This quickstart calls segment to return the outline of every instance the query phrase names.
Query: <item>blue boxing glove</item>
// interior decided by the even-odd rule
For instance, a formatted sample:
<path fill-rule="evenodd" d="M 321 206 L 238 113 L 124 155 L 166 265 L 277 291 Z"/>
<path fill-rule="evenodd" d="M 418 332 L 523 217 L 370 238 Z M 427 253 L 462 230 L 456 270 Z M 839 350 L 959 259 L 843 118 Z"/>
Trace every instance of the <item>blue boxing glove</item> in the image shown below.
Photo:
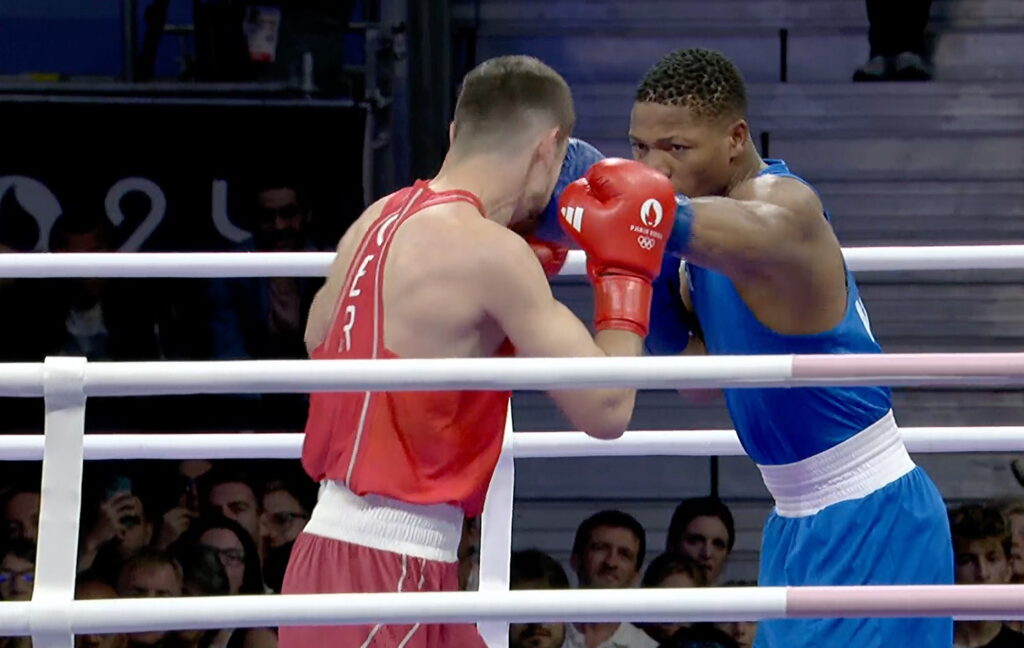
<path fill-rule="evenodd" d="M 547 206 L 540 216 L 538 224 L 532 234 L 537 238 L 573 249 L 579 249 L 578 245 L 566 234 L 559 223 L 559 212 L 558 199 L 565 187 L 582 177 L 593 164 L 606 158 L 601 152 L 585 141 L 569 137 L 567 152 L 552 196 Z"/>
<path fill-rule="evenodd" d="M 693 314 L 682 301 L 680 269 L 681 258 L 666 253 L 663 260 L 661 273 L 653 283 L 653 289 L 648 334 L 644 341 L 645 349 L 649 355 L 678 355 L 688 346 L 691 336 L 700 337 L 699 324 Z"/>

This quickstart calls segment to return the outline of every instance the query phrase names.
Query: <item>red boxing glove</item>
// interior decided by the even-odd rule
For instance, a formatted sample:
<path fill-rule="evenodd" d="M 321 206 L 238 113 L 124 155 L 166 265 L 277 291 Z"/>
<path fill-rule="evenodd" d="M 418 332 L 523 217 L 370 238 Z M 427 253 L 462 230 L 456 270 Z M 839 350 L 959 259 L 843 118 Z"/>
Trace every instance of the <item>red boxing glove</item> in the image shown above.
<path fill-rule="evenodd" d="M 588 255 L 588 270 L 595 292 L 595 326 L 597 330 L 612 329 L 627 330 L 644 337 L 648 330 L 652 292 L 651 282 L 660 274 L 664 250 L 674 223 L 675 195 L 670 180 L 659 172 L 633 160 L 609 158 L 595 163 L 581 179 L 570 184 L 562 193 L 559 201 L 562 227 Z"/>
<path fill-rule="evenodd" d="M 558 244 L 543 240 L 533 236 L 526 236 L 526 240 L 534 252 L 541 264 L 547 276 L 550 278 L 558 275 L 567 260 L 568 248 Z"/>

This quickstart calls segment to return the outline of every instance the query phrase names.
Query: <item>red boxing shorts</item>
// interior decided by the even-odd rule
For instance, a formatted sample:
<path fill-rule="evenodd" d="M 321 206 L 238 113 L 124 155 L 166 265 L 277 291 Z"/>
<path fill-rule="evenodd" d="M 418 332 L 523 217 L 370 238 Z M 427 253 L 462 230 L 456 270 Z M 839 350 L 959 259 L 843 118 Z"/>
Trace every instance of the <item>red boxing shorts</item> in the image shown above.
<path fill-rule="evenodd" d="M 282 594 L 436 591 L 456 591 L 458 587 L 457 551 L 462 532 L 462 512 L 454 507 L 442 505 L 417 506 L 374 495 L 359 497 L 337 482 L 326 482 L 307 526 L 295 541 L 282 586 Z M 378 625 L 282 626 L 279 630 L 279 648 L 308 648 L 314 646 L 356 648 L 482 648 L 486 646 L 473 624 Z"/>

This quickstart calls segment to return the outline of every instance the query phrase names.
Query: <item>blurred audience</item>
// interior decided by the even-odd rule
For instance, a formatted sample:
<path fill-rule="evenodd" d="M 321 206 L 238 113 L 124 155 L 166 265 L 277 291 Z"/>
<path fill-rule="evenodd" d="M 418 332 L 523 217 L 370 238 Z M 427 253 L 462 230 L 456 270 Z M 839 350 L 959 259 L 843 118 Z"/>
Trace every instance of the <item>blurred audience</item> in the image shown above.
<path fill-rule="evenodd" d="M 175 556 L 182 568 L 183 596 L 207 596 L 226 595 L 230 593 L 229 582 L 217 549 L 200 545 L 191 545 L 184 548 Z M 176 648 L 210 648 L 214 646 L 227 646 L 231 636 L 231 631 L 216 629 L 177 630 L 174 634 L 174 644 Z"/>
<path fill-rule="evenodd" d="M 731 638 L 720 630 L 708 624 L 694 624 L 696 625 L 680 628 L 671 637 L 659 644 L 657 648 L 738 648 L 737 643 Z"/>
<path fill-rule="evenodd" d="M 562 566 L 550 556 L 538 550 L 512 552 L 510 560 L 510 589 L 515 590 L 569 589 L 568 578 Z M 566 623 L 510 623 L 509 628 L 509 648 L 561 648 L 565 640 Z"/>
<path fill-rule="evenodd" d="M 218 359 L 246 359 L 303 358 L 306 354 L 303 338 L 306 317 L 314 295 L 324 281 L 320 278 L 270 277 L 212 280 L 210 286 L 213 309 L 210 324 L 212 335 L 214 357 Z M 283 178 L 274 178 L 254 182 L 249 190 L 249 199 L 243 202 L 243 215 L 240 221 L 247 224 L 253 235 L 241 250 L 257 252 L 295 252 L 316 251 L 310 233 L 311 213 L 299 181 Z"/>
<path fill-rule="evenodd" d="M 80 580 L 76 587 L 75 594 L 76 600 L 112 599 L 119 598 L 116 589 L 107 583 L 96 580 Z M 128 641 L 127 635 L 121 634 L 97 634 L 93 635 L 75 635 L 75 648 L 126 648 Z"/>
<path fill-rule="evenodd" d="M 684 500 L 677 507 L 671 519 L 666 541 L 666 551 L 686 554 L 696 561 L 704 570 L 710 584 L 717 584 L 724 571 L 728 557 L 735 545 L 735 525 L 731 510 L 717 497 L 702 497 Z"/>
<path fill-rule="evenodd" d="M 5 535 L 8 540 L 23 539 L 35 542 L 38 534 L 40 500 L 39 483 L 37 479 L 34 484 L 22 483 L 16 484 L 7 492 L 3 505 Z"/>
<path fill-rule="evenodd" d="M 155 549 L 147 548 L 136 554 L 125 563 L 119 574 L 116 587 L 119 598 L 165 598 L 182 596 L 182 571 L 180 565 L 167 553 Z M 170 646 L 174 636 L 164 630 L 128 634 L 128 646 L 155 646 L 159 647 Z"/>
<path fill-rule="evenodd" d="M 650 562 L 643 576 L 641 584 L 643 588 L 687 588 L 708 586 L 707 573 L 693 558 L 685 554 L 667 552 L 658 556 Z M 691 624 L 685 623 L 648 623 L 639 625 L 651 638 L 660 643 L 669 639 L 680 628 Z"/>
<path fill-rule="evenodd" d="M 463 528 L 457 555 L 459 563 L 459 590 L 477 590 L 479 586 L 479 553 L 480 531 L 480 519 L 467 517 L 463 521 Z"/>
<path fill-rule="evenodd" d="M 264 485 L 262 499 L 262 514 L 260 520 L 260 546 L 263 557 L 263 573 L 265 585 L 271 592 L 280 592 L 292 547 L 296 538 L 308 521 L 317 498 L 317 486 L 300 470 L 294 470 L 280 478 L 272 479 Z"/>
<path fill-rule="evenodd" d="M 160 320 L 153 284 L 131 279 L 71 278 L 50 280 L 22 280 L 32 282 L 39 297 L 31 314 L 25 318 L 25 329 L 17 344 L 33 355 L 31 360 L 38 361 L 47 355 L 84 356 L 91 360 L 155 360 L 161 358 L 158 333 Z M 56 253 L 90 253 L 115 251 L 113 230 L 108 220 L 101 216 L 66 214 L 57 219 L 50 234 L 49 250 Z"/>
<path fill-rule="evenodd" d="M 200 509 L 205 514 L 214 512 L 238 523 L 246 531 L 253 542 L 258 542 L 261 537 L 260 526 L 261 508 L 256 485 L 249 475 L 239 469 L 237 464 L 229 463 L 215 463 L 213 468 L 203 474 L 199 481 Z"/>
<path fill-rule="evenodd" d="M 88 493 L 83 495 L 83 515 L 78 566 L 79 572 L 86 572 L 109 583 L 113 583 L 123 563 L 152 542 L 154 527 L 143 500 L 133 487 L 133 480 L 123 473 L 100 478 L 100 488 L 90 488 L 93 503 L 90 507 Z"/>
<path fill-rule="evenodd" d="M 1003 512 L 1009 526 L 1011 535 L 1011 583 L 1024 583 L 1024 501 L 1018 501 L 1005 506 Z"/>
<path fill-rule="evenodd" d="M 175 551 L 179 551 L 183 548 L 195 545 L 205 546 L 217 551 L 228 578 L 230 594 L 261 594 L 266 592 L 263 582 L 260 559 L 255 542 L 245 529 L 234 520 L 215 513 L 212 513 L 195 521 L 174 547 Z"/>
<path fill-rule="evenodd" d="M 189 528 L 192 523 L 201 513 L 198 479 L 213 466 L 211 462 L 200 460 L 185 460 L 178 463 L 171 478 L 172 490 L 166 498 L 169 507 L 162 513 L 158 530 L 153 542 L 156 547 L 166 550 L 174 544 Z"/>
<path fill-rule="evenodd" d="M 987 585 L 1008 584 L 1011 578 L 1010 560 L 1011 540 L 1009 528 L 1001 511 L 995 506 L 980 504 L 969 504 L 950 510 L 950 523 L 953 541 L 956 584 Z M 1001 621 L 957 621 L 954 627 L 954 645 L 963 648 L 1024 648 L 1024 635 L 1014 631 Z"/>
<path fill-rule="evenodd" d="M 18 539 L 9 542 L 2 550 L 0 557 L 0 600 L 9 601 L 27 601 L 31 599 L 34 587 L 34 581 L 36 557 L 36 546 L 33 541 Z"/>
<path fill-rule="evenodd" d="M 304 525 L 317 498 L 317 487 L 294 462 L 218 462 L 190 460 L 177 462 L 90 462 L 85 474 L 77 598 L 206 596 L 278 592 L 292 544 Z M 588 517 L 577 527 L 569 561 L 581 588 L 665 588 L 706 587 L 720 581 L 735 540 L 735 524 L 729 508 L 717 498 L 686 499 L 676 507 L 667 532 L 666 551 L 651 560 L 644 571 L 647 532 L 635 517 L 618 510 L 604 510 Z M 753 648 L 757 623 L 529 623 L 509 625 L 511 648 L 629 648 L 634 647 Z M 1020 581 L 1019 567 L 1024 529 L 1024 503 L 963 505 L 950 511 L 958 584 L 1003 584 Z M 1 484 L 5 534 L 0 545 L 0 600 L 30 600 L 33 591 L 40 502 L 39 487 L 13 464 L 6 484 Z M 75 647 L 108 648 L 147 646 L 174 648 L 275 648 L 278 640 L 272 628 L 224 629 L 80 636 Z M 540 550 L 516 551 L 511 557 L 511 588 L 521 590 L 569 588 L 569 580 L 561 564 Z M 967 648 L 1024 647 L 1024 635 L 1015 630 L 1017 622 L 967 621 L 956 623 L 956 646 Z M 460 553 L 464 583 L 473 586 L 479 543 L 479 520 L 466 520 Z M 23 648 L 31 645 L 27 638 L 0 638 L 0 648 Z M 753 582 L 729 581 L 724 586 L 755 586 Z"/>
<path fill-rule="evenodd" d="M 315 505 L 317 497 L 317 487 L 303 474 L 273 480 L 264 485 L 262 497 L 262 512 L 260 520 L 261 539 L 267 550 L 279 548 L 292 543 L 305 526 Z"/>
<path fill-rule="evenodd" d="M 932 70 L 926 59 L 925 33 L 930 13 L 931 0 L 902 0 L 895 2 L 888 0 L 866 0 L 867 11 L 870 24 L 869 35 L 870 52 L 868 61 L 854 72 L 853 80 L 859 81 L 902 80 L 929 80 L 932 76 Z"/>
<path fill-rule="evenodd" d="M 300 359 L 308 357 L 303 339 L 307 316 L 314 296 L 323 284 L 323 277 L 248 277 L 212 280 L 209 284 L 210 315 L 208 323 L 213 360 Z M 317 252 L 311 233 L 312 213 L 301 182 L 290 177 L 253 178 L 244 193 L 239 220 L 253 235 L 237 249 L 247 252 Z M 227 400 L 243 403 L 262 428 L 297 428 L 303 425 L 308 407 L 308 397 L 304 394 L 244 394 Z"/>
<path fill-rule="evenodd" d="M 572 549 L 571 564 L 576 573 L 581 588 L 629 588 L 637 586 L 646 551 L 646 531 L 632 515 L 616 510 L 606 510 L 595 514 L 583 521 L 577 530 Z M 621 623 L 567 623 L 565 648 L 653 648 L 658 644 L 635 625 L 625 622 Z"/>
<path fill-rule="evenodd" d="M 713 625 L 729 636 L 736 642 L 739 648 L 752 648 L 757 632 L 757 622 L 743 621 L 741 622 L 720 622 Z M 730 581 L 723 585 L 728 587 L 732 586 L 741 587 L 754 587 L 758 584 L 754 581 Z"/>

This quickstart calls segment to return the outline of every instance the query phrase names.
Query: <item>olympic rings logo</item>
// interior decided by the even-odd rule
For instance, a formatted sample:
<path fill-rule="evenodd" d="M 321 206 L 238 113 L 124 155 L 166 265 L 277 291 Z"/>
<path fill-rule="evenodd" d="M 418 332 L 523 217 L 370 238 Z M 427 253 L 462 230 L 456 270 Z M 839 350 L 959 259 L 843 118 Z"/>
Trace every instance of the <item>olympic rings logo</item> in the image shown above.
<path fill-rule="evenodd" d="M 641 235 L 637 237 L 637 241 L 640 247 L 646 250 L 651 250 L 655 245 L 655 240 L 651 237 Z"/>

